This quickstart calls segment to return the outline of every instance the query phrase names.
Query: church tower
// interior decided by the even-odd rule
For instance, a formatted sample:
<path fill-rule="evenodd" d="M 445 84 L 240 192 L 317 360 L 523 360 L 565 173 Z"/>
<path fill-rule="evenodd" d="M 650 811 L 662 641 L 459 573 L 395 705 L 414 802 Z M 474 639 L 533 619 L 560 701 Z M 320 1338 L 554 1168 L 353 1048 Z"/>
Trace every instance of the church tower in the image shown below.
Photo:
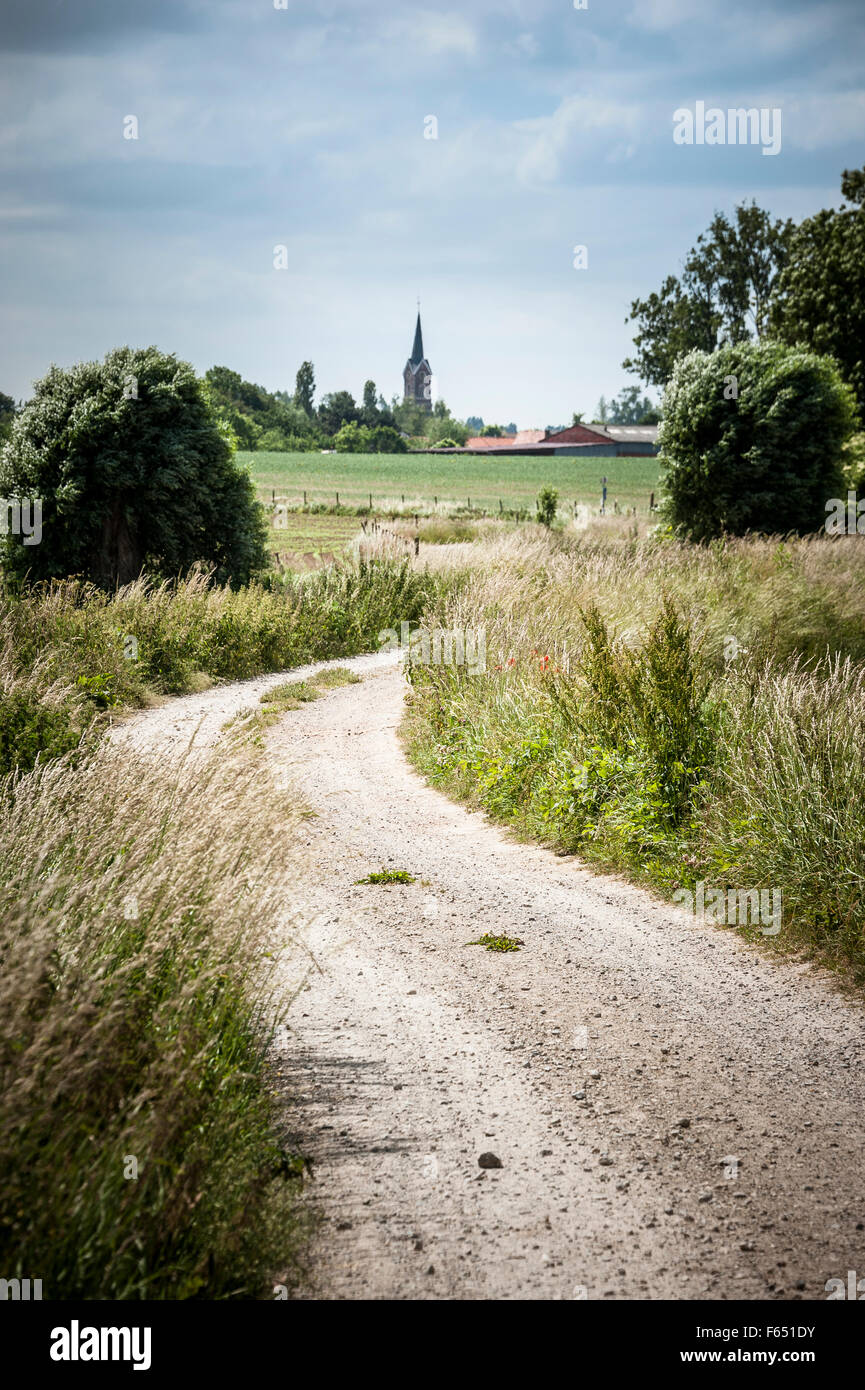
<path fill-rule="evenodd" d="M 404 368 L 404 403 L 419 406 L 429 412 L 432 408 L 432 374 L 430 365 L 424 354 L 419 306 L 412 353 Z"/>

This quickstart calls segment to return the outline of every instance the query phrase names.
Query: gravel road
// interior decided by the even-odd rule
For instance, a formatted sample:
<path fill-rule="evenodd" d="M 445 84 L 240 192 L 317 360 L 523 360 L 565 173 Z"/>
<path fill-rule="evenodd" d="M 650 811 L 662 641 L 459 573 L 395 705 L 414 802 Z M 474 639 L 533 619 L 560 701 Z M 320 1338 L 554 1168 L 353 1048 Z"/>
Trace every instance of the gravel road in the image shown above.
<path fill-rule="evenodd" d="M 277 1059 L 291 1129 L 313 1162 L 310 1199 L 321 1214 L 306 1297 L 438 1299 L 825 1299 L 826 1280 L 865 1270 L 863 1008 L 806 965 L 775 960 L 721 928 L 695 924 L 639 888 L 590 872 L 576 860 L 520 843 L 432 790 L 406 763 L 397 736 L 405 685 L 392 657 L 346 660 L 364 679 L 290 713 L 267 736 L 273 768 L 297 787 L 317 815 L 307 823 L 312 920 L 307 937 L 318 965 L 297 999 Z M 191 738 L 215 741 L 224 720 L 286 677 L 280 674 L 183 698 L 137 716 L 118 733 L 166 752 Z M 465 944 L 487 931 L 523 938 L 523 949 L 501 955 Z M 418 878 L 412 885 L 356 886 L 354 881 L 381 867 L 407 870 Z M 480 1167 L 482 1154 L 494 1155 L 500 1166 Z"/>

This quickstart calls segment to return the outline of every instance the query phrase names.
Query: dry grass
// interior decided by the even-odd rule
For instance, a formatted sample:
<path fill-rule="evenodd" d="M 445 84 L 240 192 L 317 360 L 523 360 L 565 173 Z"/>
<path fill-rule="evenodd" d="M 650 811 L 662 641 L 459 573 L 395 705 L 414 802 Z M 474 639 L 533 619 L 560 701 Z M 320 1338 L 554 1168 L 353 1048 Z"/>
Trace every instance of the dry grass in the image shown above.
<path fill-rule="evenodd" d="M 103 745 L 76 768 L 59 759 L 3 785 L 0 821 L 0 1169 L 0 1261 L 5 1275 L 42 1278 L 45 1298 L 169 1298 L 253 1296 L 264 1292 L 272 1275 L 293 1263 L 298 1234 L 292 1161 L 280 1148 L 267 1083 L 266 1046 L 287 999 L 273 964 L 292 930 L 284 915 L 287 888 L 300 876 L 293 838 L 299 812 L 273 790 L 260 763 L 195 755 L 168 770 L 144 754 Z"/>
<path fill-rule="evenodd" d="M 698 547 L 649 533 L 633 536 L 634 524 L 612 518 L 599 539 L 594 525 L 586 532 L 549 533 L 541 526 L 527 526 L 464 546 L 442 547 L 436 568 L 464 578 L 449 602 L 448 624 L 472 628 L 494 615 L 495 661 L 535 649 L 559 658 L 582 644 L 580 611 L 594 602 L 623 641 L 635 641 L 659 612 L 665 595 L 671 595 L 687 614 L 694 634 L 713 663 L 724 666 L 734 637 L 739 651 L 755 659 L 782 660 L 795 654 L 818 658 L 837 651 L 865 660 L 865 549 L 856 537 L 736 539 L 709 547 Z"/>
<path fill-rule="evenodd" d="M 147 704 L 155 695 L 200 689 L 213 680 L 235 680 L 310 662 L 376 649 L 378 631 L 420 616 L 430 582 L 397 559 L 395 563 L 356 563 L 299 578 L 294 576 L 234 591 L 211 584 L 208 574 L 198 571 L 175 583 L 139 580 L 111 595 L 74 579 L 40 586 L 17 595 L 0 592 L 0 773 L 73 748 L 88 727 L 103 725 L 111 709 Z"/>
<path fill-rule="evenodd" d="M 604 539 L 544 534 L 540 527 L 468 547 L 472 560 L 454 558 L 450 591 L 426 621 L 430 627 L 486 629 L 487 674 L 444 667 L 416 667 L 409 731 L 414 758 L 435 781 L 524 832 L 669 892 L 702 879 L 726 887 L 782 888 L 785 926 L 773 945 L 806 949 L 865 983 L 865 811 L 865 550 L 858 538 L 744 539 L 699 548 L 658 535 L 634 538 L 625 523 L 609 528 Z"/>

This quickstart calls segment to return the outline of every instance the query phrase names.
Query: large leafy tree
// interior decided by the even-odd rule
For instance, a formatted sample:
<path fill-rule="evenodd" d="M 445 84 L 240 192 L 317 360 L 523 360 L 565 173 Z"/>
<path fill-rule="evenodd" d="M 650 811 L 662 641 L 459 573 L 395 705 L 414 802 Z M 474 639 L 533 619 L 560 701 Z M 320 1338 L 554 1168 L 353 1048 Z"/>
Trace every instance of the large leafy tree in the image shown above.
<path fill-rule="evenodd" d="M 786 262 L 794 223 L 773 219 L 754 203 L 737 205 L 732 222 L 722 213 L 717 213 L 685 260 L 681 278 L 671 275 L 663 282 L 660 291 L 632 302 L 630 320 L 637 325 L 634 356 L 622 364 L 649 384 L 663 386 L 669 380 L 678 357 L 693 350 L 711 352 L 722 343 L 764 336 L 768 328 L 770 303 L 777 278 Z"/>
<path fill-rule="evenodd" d="M 310 447 L 317 441 L 318 432 L 315 422 L 295 399 L 283 391 L 271 393 L 262 386 L 242 379 L 238 373 L 224 366 L 215 366 L 208 370 L 205 377 L 210 398 L 220 418 L 229 425 L 241 449 L 250 450 L 288 447 L 290 440 L 301 447 Z"/>
<path fill-rule="evenodd" d="M 343 424 L 356 422 L 360 423 L 361 414 L 351 393 L 345 389 L 324 395 L 318 409 L 319 423 L 326 434 L 335 436 Z"/>
<path fill-rule="evenodd" d="M 0 442 L 8 438 L 11 428 L 15 413 L 15 403 L 14 399 L 4 393 L 0 392 Z"/>
<path fill-rule="evenodd" d="M 381 395 L 377 393 L 374 381 L 368 380 L 364 384 L 363 401 L 360 414 L 363 424 L 372 429 L 383 426 L 394 429 L 396 425 L 394 415 Z"/>
<path fill-rule="evenodd" d="M 647 395 L 641 396 L 638 386 L 623 387 L 618 397 L 613 399 L 606 408 L 607 412 L 606 419 L 610 424 L 619 425 L 652 424 L 657 423 L 660 417 L 657 408 Z M 603 396 L 600 401 L 605 402 Z"/>
<path fill-rule="evenodd" d="M 0 459 L 0 489 L 5 495 L 42 501 L 42 542 L 25 548 L 16 537 L 7 535 L 4 562 L 9 570 L 38 579 L 80 574 L 107 588 L 133 580 L 142 570 L 171 577 L 200 562 L 214 566 L 219 582 L 245 583 L 266 561 L 266 527 L 251 479 L 237 463 L 226 430 L 213 413 L 206 388 L 188 364 L 153 347 L 137 350 L 126 347 L 111 351 L 102 362 L 80 363 L 68 370 L 53 366 L 35 388 L 35 395 L 16 418 Z"/>
<path fill-rule="evenodd" d="M 712 354 L 695 351 L 678 360 L 663 400 L 663 418 L 659 438 L 666 519 L 693 540 L 703 542 L 721 534 L 815 532 L 825 521 L 827 500 L 843 495 L 842 450 L 855 422 L 855 397 L 830 358 L 768 340 L 759 343 L 744 341 L 723 346 Z"/>
<path fill-rule="evenodd" d="M 843 172 L 841 190 L 850 207 L 824 210 L 799 224 L 792 239 L 789 259 L 779 279 L 771 308 L 771 322 L 774 332 L 787 343 L 801 343 L 818 352 L 832 354 L 855 392 L 860 412 L 865 419 L 865 169 Z"/>
<path fill-rule="evenodd" d="M 365 423 L 369 424 L 374 422 L 377 414 L 377 392 L 375 382 L 370 379 L 365 382 L 363 394 L 363 402 L 362 409 L 365 417 L 369 415 L 369 419 L 365 419 Z"/>
<path fill-rule="evenodd" d="M 311 417 L 313 413 L 313 404 L 315 388 L 315 381 L 313 364 L 309 361 L 303 361 L 296 375 L 295 402 L 307 416 Z"/>

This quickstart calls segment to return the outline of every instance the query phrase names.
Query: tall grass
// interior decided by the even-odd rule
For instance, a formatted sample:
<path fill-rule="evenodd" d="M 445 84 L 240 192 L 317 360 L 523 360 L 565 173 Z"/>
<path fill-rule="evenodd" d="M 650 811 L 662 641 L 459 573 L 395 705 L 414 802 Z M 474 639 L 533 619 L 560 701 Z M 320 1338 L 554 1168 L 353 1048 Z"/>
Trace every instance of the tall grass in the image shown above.
<path fill-rule="evenodd" d="M 0 772 L 32 766 L 39 752 L 48 757 L 74 747 L 94 722 L 104 722 L 106 710 L 144 703 L 152 694 L 179 693 L 196 688 L 206 678 L 235 680 L 312 661 L 352 655 L 375 647 L 379 630 L 419 618 L 432 583 L 404 561 L 362 561 L 303 577 L 290 576 L 235 591 L 213 585 L 208 575 L 197 571 L 181 581 L 155 584 L 143 578 L 111 595 L 75 579 L 41 585 L 17 594 L 0 594 Z"/>
<path fill-rule="evenodd" d="M 433 779 L 524 833 L 670 892 L 703 879 L 721 887 L 781 887 L 784 907 L 780 945 L 805 947 L 865 983 L 865 915 L 860 904 L 865 862 L 865 557 L 854 539 L 793 541 L 748 539 L 701 549 L 660 538 L 635 538 L 623 528 L 609 541 L 521 535 L 474 547 L 476 564 L 429 615 L 431 625 L 487 629 L 487 674 L 470 676 L 461 668 L 415 666 L 407 734 L 413 757 Z"/>
<path fill-rule="evenodd" d="M 291 925 L 278 916 L 284 893 L 298 875 L 294 833 L 299 813 L 280 801 L 256 763 L 195 758 L 167 770 L 142 754 L 104 744 L 75 768 L 61 758 L 4 783 L 0 794 L 0 1242 L 3 1276 L 41 1278 L 44 1298 L 178 1299 L 260 1295 L 294 1263 L 299 1236 L 293 1159 L 280 1146 L 265 1062 L 269 1035 L 279 1016 L 272 961 Z"/>

